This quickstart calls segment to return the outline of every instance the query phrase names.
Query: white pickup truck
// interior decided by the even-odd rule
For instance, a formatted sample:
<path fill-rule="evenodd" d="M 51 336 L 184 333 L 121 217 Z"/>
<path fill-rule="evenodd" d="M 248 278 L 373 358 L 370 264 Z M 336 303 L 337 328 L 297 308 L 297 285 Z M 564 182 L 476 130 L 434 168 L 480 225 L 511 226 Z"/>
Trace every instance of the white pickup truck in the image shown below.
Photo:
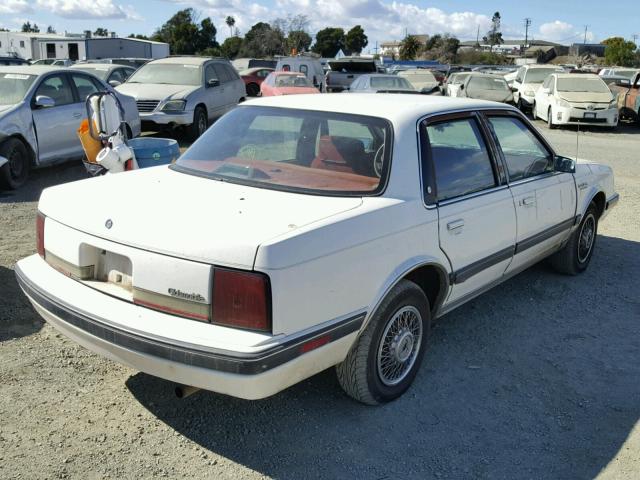
<path fill-rule="evenodd" d="M 340 383 L 349 395 L 366 404 L 384 403 L 399 397 L 411 385 L 426 350 L 432 321 L 546 257 L 559 271 L 574 275 L 586 269 L 593 254 L 598 224 L 618 200 L 610 167 L 561 157 L 517 109 L 493 102 L 397 94 L 364 94 L 356 96 L 322 95 L 271 97 L 244 103 L 218 120 L 174 165 L 100 177 L 46 189 L 41 196 L 37 221 L 37 252 L 16 265 L 17 280 L 37 311 L 58 330 L 91 350 L 148 373 L 183 384 L 249 399 L 264 398 L 334 365 Z M 112 192 L 136 192 L 142 203 Z"/>

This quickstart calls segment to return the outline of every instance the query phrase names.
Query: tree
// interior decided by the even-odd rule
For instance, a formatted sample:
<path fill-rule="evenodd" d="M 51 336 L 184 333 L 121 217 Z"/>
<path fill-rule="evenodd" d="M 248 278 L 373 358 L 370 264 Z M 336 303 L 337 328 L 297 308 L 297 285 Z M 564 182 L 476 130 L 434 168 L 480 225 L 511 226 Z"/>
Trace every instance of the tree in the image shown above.
<path fill-rule="evenodd" d="M 227 16 L 225 20 L 225 22 L 228 27 L 230 31 L 230 36 L 233 36 L 233 31 L 236 21 L 234 17 L 232 16 Z"/>
<path fill-rule="evenodd" d="M 109 31 L 105 28 L 99 27 L 93 32 L 93 36 L 98 37 L 106 37 L 109 35 Z"/>
<path fill-rule="evenodd" d="M 345 47 L 345 34 L 343 28 L 337 28 L 329 27 L 317 32 L 316 37 L 316 42 L 312 48 L 312 51 L 318 54 L 322 57 L 329 58 L 335 57 L 338 52 Z"/>
<path fill-rule="evenodd" d="M 504 41 L 502 37 L 501 28 L 501 17 L 499 12 L 495 12 L 492 18 L 492 24 L 491 28 L 485 37 L 483 37 L 483 42 L 490 44 L 490 50 L 493 51 L 493 46 L 502 44 Z"/>
<path fill-rule="evenodd" d="M 46 32 L 48 34 L 55 34 L 57 33 L 53 26 L 49 25 Z"/>
<path fill-rule="evenodd" d="M 149 37 L 145 35 L 139 34 L 133 34 L 133 33 L 129 35 L 128 38 L 132 38 L 144 40 L 149 40 Z"/>
<path fill-rule="evenodd" d="M 628 41 L 621 37 L 612 37 L 601 42 L 606 45 L 605 52 L 605 58 L 608 64 L 629 67 L 634 65 L 636 45 L 633 41 Z"/>
<path fill-rule="evenodd" d="M 351 29 L 347 33 L 345 39 L 345 46 L 347 50 L 351 53 L 360 54 L 364 48 L 368 45 L 368 38 L 365 34 L 363 29 L 360 25 L 356 25 Z"/>
<path fill-rule="evenodd" d="M 421 47 L 421 45 L 417 37 L 413 35 L 407 35 L 403 40 L 400 45 L 399 55 L 401 60 L 415 60 L 416 57 Z"/>
<path fill-rule="evenodd" d="M 189 55 L 206 52 L 210 54 L 220 47 L 216 40 L 216 35 L 217 31 L 213 23 L 209 17 L 201 21 L 199 25 L 196 23 L 199 16 L 191 7 L 180 11 L 175 14 L 166 22 L 152 35 L 151 40 L 169 43 L 171 54 L 184 55 Z"/>
<path fill-rule="evenodd" d="M 312 42 L 312 37 L 306 32 L 301 30 L 289 31 L 286 41 L 287 48 L 289 52 L 294 50 L 298 53 L 308 51 L 310 46 Z"/>
<path fill-rule="evenodd" d="M 424 53 L 425 58 L 439 61 L 441 63 L 454 63 L 456 59 L 457 53 L 460 43 L 459 39 L 448 34 L 441 35 L 437 34 L 428 39 L 425 46 Z"/>
<path fill-rule="evenodd" d="M 271 57 L 284 54 L 285 40 L 283 33 L 278 29 L 273 29 L 270 24 L 263 22 L 259 22 L 252 26 L 245 36 L 242 45 L 239 55 L 243 57 L 260 58 L 267 57 Z"/>
<path fill-rule="evenodd" d="M 237 57 L 239 53 L 242 46 L 243 40 L 242 38 L 236 36 L 232 36 L 225 39 L 220 48 L 221 55 L 229 59 L 233 59 Z"/>
<path fill-rule="evenodd" d="M 22 27 L 21 31 L 27 33 L 39 33 L 40 31 L 39 27 L 34 23 L 33 25 L 28 21 L 22 25 Z"/>

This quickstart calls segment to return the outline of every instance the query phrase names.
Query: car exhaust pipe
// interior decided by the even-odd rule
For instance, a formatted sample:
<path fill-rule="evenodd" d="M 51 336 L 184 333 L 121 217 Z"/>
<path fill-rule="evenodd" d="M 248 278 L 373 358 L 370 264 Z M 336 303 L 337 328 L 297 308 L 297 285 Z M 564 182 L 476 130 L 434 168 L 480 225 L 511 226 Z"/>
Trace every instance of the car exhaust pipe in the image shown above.
<path fill-rule="evenodd" d="M 183 399 L 201 390 L 200 389 L 200 388 L 192 386 L 184 385 L 176 385 L 175 390 L 175 394 L 177 398 L 182 399 Z"/>

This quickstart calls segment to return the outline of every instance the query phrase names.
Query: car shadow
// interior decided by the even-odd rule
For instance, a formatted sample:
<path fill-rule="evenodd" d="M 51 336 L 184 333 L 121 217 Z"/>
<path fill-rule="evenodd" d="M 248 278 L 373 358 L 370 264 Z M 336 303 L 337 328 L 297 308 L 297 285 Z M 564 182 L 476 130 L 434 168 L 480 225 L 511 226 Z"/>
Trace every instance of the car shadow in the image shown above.
<path fill-rule="evenodd" d="M 640 271 L 640 243 L 601 235 L 589 270 L 573 278 L 556 274 L 543 262 L 442 318 L 434 329 L 430 349 L 412 388 L 402 398 L 381 407 L 365 407 L 343 395 L 331 369 L 264 400 L 248 401 L 202 391 L 180 401 L 172 396 L 172 383 L 141 373 L 128 378 L 127 385 L 134 397 L 159 419 L 200 446 L 265 475 L 278 478 L 593 478 L 615 457 L 640 417 L 640 361 L 640 304 L 633 280 Z"/>
<path fill-rule="evenodd" d="M 74 181 L 88 178 L 88 175 L 81 161 L 69 162 L 53 166 L 36 169 L 31 171 L 27 183 L 17 190 L 5 191 L 0 191 L 0 204 L 9 203 L 34 202 L 38 200 L 42 191 L 48 187 Z"/>
<path fill-rule="evenodd" d="M 37 314 L 20 288 L 15 277 L 14 270 L 0 266 L 0 290 L 3 306 L 3 315 L 0 315 L 0 342 L 30 335 L 39 331 L 44 324 L 43 319 Z"/>

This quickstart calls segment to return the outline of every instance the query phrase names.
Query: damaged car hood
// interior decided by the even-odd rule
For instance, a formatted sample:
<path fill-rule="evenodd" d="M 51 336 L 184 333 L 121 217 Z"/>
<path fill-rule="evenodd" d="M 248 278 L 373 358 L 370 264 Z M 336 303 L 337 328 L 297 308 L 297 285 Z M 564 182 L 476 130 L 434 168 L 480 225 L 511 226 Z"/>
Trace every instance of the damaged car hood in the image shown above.
<path fill-rule="evenodd" d="M 201 87 L 190 85 L 178 85 L 158 84 L 136 83 L 125 83 L 116 87 L 119 92 L 130 96 L 138 100 L 155 100 L 184 99 L 190 94 Z"/>

